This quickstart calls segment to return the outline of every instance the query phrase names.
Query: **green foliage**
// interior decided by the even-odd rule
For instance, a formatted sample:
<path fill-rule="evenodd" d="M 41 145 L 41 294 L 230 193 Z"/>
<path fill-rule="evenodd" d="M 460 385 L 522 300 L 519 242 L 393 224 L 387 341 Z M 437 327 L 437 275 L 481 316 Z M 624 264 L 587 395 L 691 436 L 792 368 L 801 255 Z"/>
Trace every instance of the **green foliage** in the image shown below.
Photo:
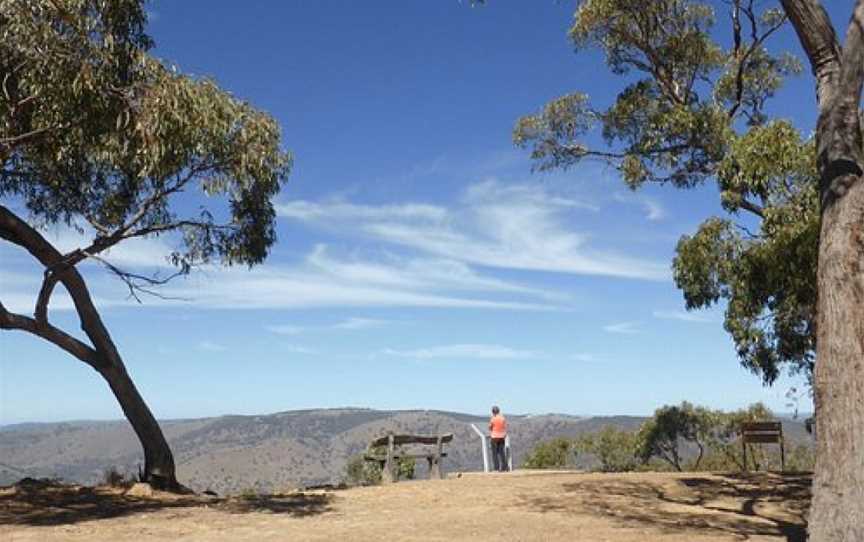
<path fill-rule="evenodd" d="M 774 414 L 760 402 L 743 409 L 729 412 L 709 409 L 683 402 L 679 405 L 667 405 L 660 408 L 635 432 L 606 427 L 597 432 L 582 434 L 575 438 L 560 437 L 537 444 L 523 463 L 522 467 L 539 469 L 590 468 L 604 472 L 649 471 L 743 471 L 742 450 L 739 435 L 743 423 L 775 420 Z M 748 470 L 781 470 L 780 449 L 776 446 L 748 445 Z M 792 472 L 808 472 L 813 470 L 816 450 L 811 446 L 801 444 L 787 451 L 786 470 Z"/>
<path fill-rule="evenodd" d="M 523 468 L 534 469 L 559 469 L 572 468 L 575 464 L 576 455 L 575 442 L 571 439 L 560 437 L 544 442 L 538 443 L 527 456 L 522 465 Z"/>
<path fill-rule="evenodd" d="M 774 420 L 774 414 L 762 403 L 755 403 L 746 408 L 730 412 L 716 411 L 712 413 L 712 426 L 708 444 L 711 454 L 722 458 L 728 465 L 732 465 L 738 470 L 744 470 L 745 466 L 742 461 L 742 450 L 738 438 L 743 423 Z M 755 460 L 755 469 L 759 470 L 764 452 L 763 447 L 759 447 L 752 450 L 752 456 Z M 719 461 L 715 458 L 714 462 Z"/>
<path fill-rule="evenodd" d="M 215 260 L 227 264 L 255 264 L 262 261 L 275 240 L 275 215 L 272 200 L 290 170 L 291 156 L 280 149 L 280 130 L 275 120 L 219 88 L 214 82 L 185 76 L 148 54 L 153 42 L 143 31 L 146 21 L 142 2 L 135 0 L 0 0 L 0 66 L 6 99 L 0 101 L 0 158 L 3 164 L 0 196 L 18 198 L 38 224 L 62 222 L 76 227 L 89 226 L 97 236 L 90 253 L 96 253 L 127 238 L 170 234 L 177 249 L 170 260 L 184 272 L 192 265 Z M 183 215 L 172 200 L 197 188 L 198 196 L 186 195 L 199 211 Z M 215 205 L 210 199 L 222 195 Z"/>
<path fill-rule="evenodd" d="M 812 375 L 815 347 L 816 270 L 819 223 L 814 144 L 802 141 L 796 130 L 782 120 L 760 127 L 754 127 L 745 136 L 734 139 L 730 152 L 721 164 L 718 174 L 724 207 L 735 213 L 749 199 L 755 198 L 766 203 L 761 212 L 760 233 L 755 235 L 727 220 L 712 218 L 704 222 L 693 236 L 684 236 L 679 243 L 673 266 L 676 283 L 683 290 L 688 309 L 708 307 L 722 300 L 727 302 L 725 327 L 733 338 L 742 363 L 769 383 L 775 381 L 782 363 L 789 363 L 792 370 Z"/>
<path fill-rule="evenodd" d="M 745 409 L 729 412 L 711 410 L 684 402 L 679 406 L 665 406 L 657 410 L 654 416 L 643 425 L 639 433 L 640 456 L 645 463 L 655 456 L 660 458 L 677 471 L 744 471 L 739 434 L 743 423 L 748 422 L 774 420 L 774 415 L 761 403 L 756 403 Z M 752 470 L 772 469 L 779 470 L 781 466 L 780 453 L 776 447 L 752 446 L 748 446 L 748 468 Z M 812 470 L 814 451 L 812 447 L 801 445 L 794 449 L 787 459 L 787 470 L 794 471 Z M 682 445 L 697 449 L 696 459 L 686 459 L 682 450 L 678 450 Z"/>
<path fill-rule="evenodd" d="M 357 486 L 376 485 L 381 483 L 382 479 L 382 467 L 380 463 L 367 460 L 363 457 L 367 454 L 359 454 L 350 458 L 346 465 L 343 479 L 346 485 L 353 486 Z M 415 475 L 416 463 L 414 458 L 398 458 L 396 461 L 397 470 L 396 474 L 398 479 L 414 479 Z M 370 451 L 373 456 L 384 457 L 386 450 L 382 447 L 377 447 Z"/>
<path fill-rule="evenodd" d="M 366 461 L 362 454 L 351 457 L 345 466 L 344 481 L 348 486 L 355 486 L 376 485 L 381 482 L 382 470 L 379 464 L 374 462 Z"/>
<path fill-rule="evenodd" d="M 818 233 L 817 172 L 813 140 L 800 135 L 787 121 L 768 118 L 764 108 L 789 76 L 801 71 L 800 63 L 788 54 L 773 52 L 766 43 L 786 23 L 782 11 L 773 7 L 758 13 L 754 2 L 731 0 L 723 15 L 732 32 L 715 27 L 720 19 L 709 4 L 692 0 L 658 0 L 644 3 L 630 0 L 581 0 L 569 35 L 578 51 L 592 46 L 601 50 L 612 73 L 630 75 L 629 82 L 606 109 L 596 109 L 587 95 L 577 91 L 552 101 L 538 113 L 521 118 L 514 128 L 514 143 L 529 149 L 538 169 L 569 168 L 590 157 L 602 158 L 618 169 L 624 181 L 634 190 L 646 182 L 668 183 L 683 189 L 712 181 L 717 183 L 721 203 L 728 216 L 708 218 L 695 234 L 681 238 L 674 263 L 675 281 L 683 292 L 688 309 L 705 308 L 722 301 L 726 304 L 725 326 L 733 338 L 742 364 L 771 384 L 784 366 L 811 375 L 815 349 L 815 276 Z M 607 148 L 591 149 L 581 139 L 596 127 L 602 133 Z M 726 44 L 719 41 L 722 36 L 732 36 Z"/>
<path fill-rule="evenodd" d="M 579 435 L 575 440 L 574 447 L 577 452 L 592 457 L 599 462 L 599 470 L 603 472 L 625 472 L 635 470 L 639 464 L 637 453 L 639 449 L 638 438 L 636 433 L 607 426 L 597 432 Z"/>
<path fill-rule="evenodd" d="M 258 499 L 259 495 L 258 491 L 254 488 L 250 487 L 246 487 L 239 493 L 238 498 L 245 500 L 249 500 L 249 501 Z"/>
<path fill-rule="evenodd" d="M 658 457 L 678 471 L 682 471 L 682 458 L 679 449 L 679 445 L 682 441 L 694 444 L 699 448 L 699 454 L 692 468 L 698 470 L 714 420 L 711 412 L 702 407 L 695 407 L 686 401 L 679 406 L 665 406 L 656 410 L 653 417 L 641 427 L 638 436 L 638 454 L 645 464 L 653 457 Z"/>

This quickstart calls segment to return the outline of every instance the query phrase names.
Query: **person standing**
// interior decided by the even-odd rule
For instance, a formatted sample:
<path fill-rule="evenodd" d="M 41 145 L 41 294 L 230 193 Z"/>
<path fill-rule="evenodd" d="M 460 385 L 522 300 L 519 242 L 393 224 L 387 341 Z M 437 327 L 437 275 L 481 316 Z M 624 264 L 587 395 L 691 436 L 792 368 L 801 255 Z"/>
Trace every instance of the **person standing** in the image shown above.
<path fill-rule="evenodd" d="M 489 425 L 491 440 L 493 460 L 493 464 L 495 471 L 504 472 L 508 470 L 505 448 L 505 444 L 507 433 L 507 422 L 505 417 L 501 414 L 498 406 L 492 406 L 492 415 Z"/>

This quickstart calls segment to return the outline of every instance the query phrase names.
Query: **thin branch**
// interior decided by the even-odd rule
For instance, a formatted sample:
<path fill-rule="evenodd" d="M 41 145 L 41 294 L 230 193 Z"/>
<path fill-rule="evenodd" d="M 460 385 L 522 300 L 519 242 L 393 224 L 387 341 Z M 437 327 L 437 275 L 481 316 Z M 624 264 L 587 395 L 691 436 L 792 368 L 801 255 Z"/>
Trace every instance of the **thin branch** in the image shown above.
<path fill-rule="evenodd" d="M 10 137 L 0 138 L 0 145 L 11 148 L 23 141 L 37 136 L 49 131 L 61 128 L 61 126 L 55 126 L 53 127 L 46 127 L 35 129 L 25 133 Z"/>
<path fill-rule="evenodd" d="M 164 285 L 177 277 L 188 274 L 188 269 L 182 269 L 173 273 L 166 277 L 160 278 L 157 276 L 147 276 L 125 271 L 101 257 L 94 255 L 87 256 L 97 261 L 103 265 L 111 272 L 120 278 L 126 285 L 129 290 L 129 297 L 135 299 L 138 303 L 142 302 L 138 294 L 139 292 L 165 300 L 186 301 L 190 301 L 192 299 L 173 296 L 167 296 L 149 288 L 151 287 Z"/>
<path fill-rule="evenodd" d="M 760 218 L 764 218 L 764 209 L 763 207 L 748 200 L 742 197 L 740 202 L 738 203 L 738 207 L 746 210 L 760 217 Z"/>
<path fill-rule="evenodd" d="M 235 227 L 227 224 L 215 224 L 204 222 L 189 220 L 183 220 L 166 224 L 157 224 L 145 227 L 130 233 L 122 238 L 125 239 L 155 234 L 159 234 L 185 227 L 189 227 L 213 230 L 231 230 Z"/>
<path fill-rule="evenodd" d="M 54 272 L 50 269 L 46 269 L 43 275 L 43 281 L 38 296 L 34 312 L 34 316 L 37 322 L 42 325 L 47 324 L 47 312 L 50 299 L 56 285 L 60 278 L 60 273 Z"/>
<path fill-rule="evenodd" d="M 751 231 L 745 226 L 738 224 L 734 225 L 750 239 L 760 239 L 762 235 L 756 234 L 755 234 Z"/>
<path fill-rule="evenodd" d="M 739 58 L 742 40 L 741 35 L 740 15 L 736 12 L 740 9 L 740 5 L 736 1 L 736 8 L 733 15 L 734 37 L 735 44 L 734 51 L 734 56 L 738 63 L 736 77 L 736 96 L 734 104 L 728 113 L 728 118 L 733 118 L 743 104 L 744 86 L 744 79 L 747 63 L 752 55 L 757 51 L 767 39 L 784 25 L 787 21 L 789 17 L 784 16 L 779 22 L 768 29 L 760 36 L 758 33 L 758 28 L 755 15 L 752 8 L 752 2 L 744 11 L 751 24 L 751 43 L 746 52 Z"/>

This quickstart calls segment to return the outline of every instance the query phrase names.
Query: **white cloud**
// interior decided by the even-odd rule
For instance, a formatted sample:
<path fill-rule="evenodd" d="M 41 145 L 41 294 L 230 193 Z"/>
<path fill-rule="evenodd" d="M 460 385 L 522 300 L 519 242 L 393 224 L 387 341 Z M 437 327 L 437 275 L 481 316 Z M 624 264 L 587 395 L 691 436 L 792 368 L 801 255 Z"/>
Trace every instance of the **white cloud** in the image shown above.
<path fill-rule="evenodd" d="M 280 216 L 306 221 L 321 219 L 338 221 L 347 219 L 354 220 L 360 219 L 365 220 L 411 219 L 437 221 L 445 218 L 447 213 L 445 209 L 433 205 L 413 204 L 371 206 L 357 205 L 337 200 L 326 202 L 321 204 L 302 200 L 297 200 L 276 206 Z"/>
<path fill-rule="evenodd" d="M 432 258 L 412 259 L 388 254 L 337 256 L 320 244 L 302 261 L 295 263 L 268 263 L 249 269 L 236 267 L 206 266 L 159 288 L 160 294 L 173 298 L 168 300 L 142 295 L 146 307 L 218 309 L 283 309 L 321 307 L 426 307 L 525 310 L 560 310 L 567 296 L 481 275 L 463 262 Z M 3 272 L 0 297 L 10 311 L 31 312 L 39 286 L 38 268 L 31 273 Z M 94 266 L 83 266 L 82 270 L 99 307 L 137 305 L 120 281 Z M 52 300 L 51 309 L 64 310 L 72 308 L 71 300 L 59 289 Z M 295 334 L 300 331 L 289 326 L 276 326 L 270 331 L 283 334 Z M 343 328 L 370 326 L 372 322 L 344 322 Z M 17 265 L 27 265 L 26 255 L 13 254 Z"/>
<path fill-rule="evenodd" d="M 574 361 L 583 362 L 589 363 L 597 361 L 596 357 L 592 354 L 588 353 L 577 353 L 570 355 L 570 359 Z"/>
<path fill-rule="evenodd" d="M 226 346 L 207 340 L 198 343 L 198 349 L 201 350 L 211 352 L 223 352 L 227 350 Z"/>
<path fill-rule="evenodd" d="M 391 322 L 384 320 L 353 317 L 338 323 L 332 327 L 336 329 L 355 330 L 379 327 L 389 324 Z"/>
<path fill-rule="evenodd" d="M 266 329 L 276 334 L 285 335 L 296 335 L 300 334 L 304 332 L 306 328 L 298 326 L 288 325 L 270 325 L 265 327 Z"/>
<path fill-rule="evenodd" d="M 347 280 L 391 287 L 411 288 L 423 291 L 436 290 L 469 291 L 494 291 L 518 293 L 561 300 L 563 294 L 550 292 L 480 275 L 469 266 L 461 262 L 447 259 L 421 258 L 402 258 L 388 253 L 381 261 L 337 259 L 329 255 L 326 245 L 317 245 L 307 259 L 307 263 L 318 272 Z"/>
<path fill-rule="evenodd" d="M 635 322 L 620 322 L 622 323 L 610 324 L 603 327 L 604 331 L 611 333 L 620 334 L 635 334 L 642 333 L 638 326 L 640 325 Z"/>
<path fill-rule="evenodd" d="M 688 311 L 673 311 L 655 310 L 653 312 L 653 316 L 659 319 L 676 320 L 688 322 L 703 323 L 713 322 L 713 319 L 707 315 Z"/>
<path fill-rule="evenodd" d="M 354 232 L 375 240 L 409 248 L 464 264 L 503 268 L 659 280 L 668 278 L 668 265 L 592 248 L 587 233 L 574 231 L 566 220 L 577 210 L 592 212 L 596 207 L 579 200 L 550 193 L 541 185 L 504 185 L 492 179 L 471 186 L 465 192 L 459 204 L 451 208 L 422 204 L 373 206 L 335 202 L 319 203 L 300 201 L 278 206 L 278 211 L 281 216 L 341 232 Z"/>
<path fill-rule="evenodd" d="M 666 215 L 665 209 L 659 203 L 654 200 L 648 199 L 647 198 L 642 202 L 645 206 L 647 213 L 647 219 L 653 221 L 658 221 L 663 219 Z"/>
<path fill-rule="evenodd" d="M 264 326 L 267 330 L 280 335 L 297 335 L 311 331 L 332 330 L 359 330 L 385 326 L 391 323 L 391 321 L 385 320 L 355 317 L 352 317 L 330 325 L 312 326 L 280 325 L 274 325 Z"/>
<path fill-rule="evenodd" d="M 190 306 L 215 309 L 281 309 L 323 307 L 391 307 L 400 306 L 421 307 L 532 310 L 561 310 L 561 305 L 492 297 L 481 292 L 465 295 L 447 288 L 422 288 L 412 285 L 409 277 L 402 276 L 397 270 L 382 265 L 381 276 L 367 275 L 367 269 L 360 267 L 359 271 L 347 263 L 348 272 L 340 264 L 342 260 L 334 260 L 334 270 L 305 267 L 263 265 L 250 270 L 233 268 L 197 273 L 168 285 L 162 291 L 167 295 L 192 300 L 188 302 L 170 302 L 175 306 Z M 274 331 L 289 335 L 293 329 L 289 327 Z"/>
<path fill-rule="evenodd" d="M 622 203 L 639 205 L 645 210 L 645 218 L 651 221 L 659 221 L 664 219 L 667 214 L 666 210 L 658 200 L 642 194 L 629 192 L 625 193 L 618 192 L 613 195 L 614 200 Z"/>
<path fill-rule="evenodd" d="M 509 359 L 536 359 L 542 355 L 536 351 L 514 349 L 506 346 L 490 344 L 454 344 L 409 350 L 387 349 L 380 351 L 384 355 L 420 359 L 496 359 L 500 360 Z"/>
<path fill-rule="evenodd" d="M 300 354 L 307 355 L 315 355 L 319 352 L 314 349 L 301 346 L 297 345 L 283 345 L 280 347 L 290 353 Z"/>

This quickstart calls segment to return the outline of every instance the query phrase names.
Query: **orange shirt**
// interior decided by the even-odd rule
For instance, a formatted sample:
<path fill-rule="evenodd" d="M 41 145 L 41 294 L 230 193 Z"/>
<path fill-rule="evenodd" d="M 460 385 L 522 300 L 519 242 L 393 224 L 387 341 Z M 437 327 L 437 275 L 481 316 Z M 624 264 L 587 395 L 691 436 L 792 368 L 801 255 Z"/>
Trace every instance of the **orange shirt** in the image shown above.
<path fill-rule="evenodd" d="M 507 424 L 506 420 L 503 415 L 498 414 L 492 417 L 490 421 L 490 426 L 491 438 L 505 438 L 507 433 Z"/>

